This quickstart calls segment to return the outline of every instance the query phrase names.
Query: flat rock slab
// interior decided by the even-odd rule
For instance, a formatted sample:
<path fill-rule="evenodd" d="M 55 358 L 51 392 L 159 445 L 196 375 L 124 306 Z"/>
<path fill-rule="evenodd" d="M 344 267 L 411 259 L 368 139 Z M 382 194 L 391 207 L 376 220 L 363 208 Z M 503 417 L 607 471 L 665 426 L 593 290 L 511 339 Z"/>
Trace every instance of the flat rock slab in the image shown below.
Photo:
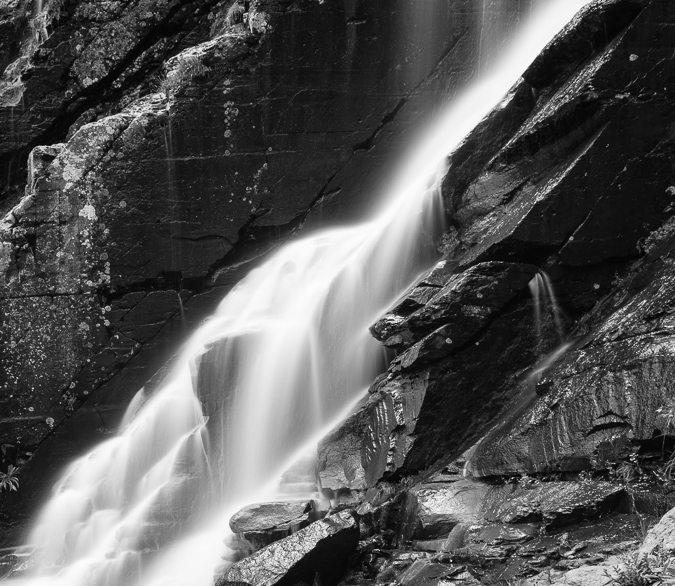
<path fill-rule="evenodd" d="M 356 549 L 359 541 L 359 528 L 357 520 L 350 511 L 344 511 L 315 522 L 295 533 L 262 549 L 234 565 L 216 581 L 216 586 L 293 586 L 299 582 L 312 584 L 318 573 L 323 584 L 335 584 L 347 569 L 350 557 Z"/>
<path fill-rule="evenodd" d="M 313 501 L 301 501 L 297 502 L 274 502 L 253 504 L 243 508 L 230 519 L 230 527 L 234 533 L 243 537 L 252 544 L 254 548 L 259 549 L 290 535 L 310 524 L 310 514 L 313 509 Z"/>
<path fill-rule="evenodd" d="M 515 523 L 543 522 L 550 527 L 558 527 L 578 522 L 587 519 L 597 518 L 614 510 L 618 504 L 623 493 L 623 487 L 607 482 L 547 482 L 528 487 L 500 487 L 492 490 L 484 502 L 485 519 L 492 522 Z"/>

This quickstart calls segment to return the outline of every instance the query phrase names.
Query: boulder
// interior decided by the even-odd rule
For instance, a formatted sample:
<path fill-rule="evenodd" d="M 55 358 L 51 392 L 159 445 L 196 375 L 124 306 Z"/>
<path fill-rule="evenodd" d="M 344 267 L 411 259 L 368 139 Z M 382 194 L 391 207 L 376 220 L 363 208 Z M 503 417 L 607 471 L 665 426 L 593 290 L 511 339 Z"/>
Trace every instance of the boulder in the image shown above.
<path fill-rule="evenodd" d="M 304 502 L 274 502 L 253 504 L 243 508 L 232 516 L 229 522 L 230 527 L 234 533 L 244 538 L 256 549 L 260 549 L 273 542 L 288 536 L 310 524 L 310 515 L 313 510 L 313 501 Z"/>
<path fill-rule="evenodd" d="M 293 586 L 299 582 L 312 584 L 318 574 L 322 583 L 334 585 L 347 569 L 350 557 L 356 550 L 359 539 L 358 522 L 351 511 L 343 511 L 324 519 L 317 521 L 284 539 L 275 542 L 230 567 L 228 571 L 217 579 L 215 586 Z"/>

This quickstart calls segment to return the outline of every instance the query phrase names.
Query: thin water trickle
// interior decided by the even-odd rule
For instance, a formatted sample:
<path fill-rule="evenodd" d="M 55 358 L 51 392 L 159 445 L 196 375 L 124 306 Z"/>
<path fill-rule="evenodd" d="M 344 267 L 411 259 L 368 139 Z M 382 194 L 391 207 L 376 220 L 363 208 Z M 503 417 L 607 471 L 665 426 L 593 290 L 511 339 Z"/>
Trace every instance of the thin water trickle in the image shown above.
<path fill-rule="evenodd" d="M 168 213 L 168 223 L 170 235 L 169 239 L 171 260 L 170 265 L 171 271 L 178 265 L 176 238 L 180 236 L 175 227 L 178 225 L 178 219 L 176 215 L 176 211 L 178 203 L 178 199 L 173 139 L 173 133 L 171 119 L 171 112 L 169 107 L 167 118 L 167 122 L 163 127 L 167 173 L 168 197 L 167 199 L 169 208 Z"/>
<path fill-rule="evenodd" d="M 71 464 L 38 518 L 29 540 L 37 555 L 33 576 L 11 582 L 35 586 L 202 586 L 211 585 L 214 568 L 221 565 L 229 517 L 244 504 L 273 499 L 280 474 L 354 407 L 374 377 L 387 366 L 383 350 L 367 330 L 438 257 L 433 243 L 441 234 L 442 203 L 438 187 L 447 156 L 510 89 L 525 68 L 583 4 L 584 0 L 556 0 L 528 26 L 492 73 L 465 90 L 447 109 L 409 157 L 385 206 L 371 220 L 345 228 L 327 230 L 283 246 L 265 264 L 250 273 L 222 302 L 216 312 L 190 339 L 161 386 L 153 392 L 143 388 L 134 399 L 120 433 Z"/>
<path fill-rule="evenodd" d="M 543 271 L 539 271 L 529 283 L 529 288 L 533 298 L 535 327 L 536 331 L 538 348 L 543 348 L 546 343 L 543 330 L 546 317 L 545 314 L 549 314 L 555 326 L 558 342 L 562 342 L 564 338 L 564 328 L 561 310 L 550 278 L 547 273 Z"/>
<path fill-rule="evenodd" d="M 535 389 L 537 385 L 541 380 L 543 374 L 570 350 L 576 342 L 572 340 L 563 343 L 558 346 L 533 367 L 531 371 L 527 374 L 526 382 L 531 389 Z"/>

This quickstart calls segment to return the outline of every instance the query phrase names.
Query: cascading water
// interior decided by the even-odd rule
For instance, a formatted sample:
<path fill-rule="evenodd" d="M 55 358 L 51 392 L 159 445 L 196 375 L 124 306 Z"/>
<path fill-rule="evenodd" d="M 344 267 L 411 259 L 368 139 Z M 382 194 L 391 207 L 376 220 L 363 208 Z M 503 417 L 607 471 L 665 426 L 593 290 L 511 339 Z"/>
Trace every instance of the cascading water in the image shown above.
<path fill-rule="evenodd" d="M 546 272 L 540 270 L 528 285 L 533 298 L 534 304 L 534 314 L 538 345 L 541 349 L 544 345 L 544 337 L 543 333 L 544 319 L 543 315 L 545 311 L 549 311 L 557 333 L 558 341 L 562 341 L 564 336 L 564 331 L 561 310 L 550 278 Z"/>
<path fill-rule="evenodd" d="M 555 0 L 536 16 L 492 74 L 474 84 L 442 114 L 409 160 L 387 204 L 373 220 L 348 228 L 328 230 L 284 246 L 267 263 L 250 273 L 223 301 L 216 313 L 189 341 L 157 392 L 140 391 L 131 404 L 120 433 L 70 465 L 39 517 L 29 540 L 38 561 L 32 576 L 14 582 L 34 586 L 162 586 L 209 585 L 223 553 L 228 519 L 240 506 L 273 497 L 276 479 L 289 463 L 353 408 L 372 379 L 386 365 L 382 347 L 369 336 L 367 327 L 382 315 L 435 259 L 434 240 L 440 233 L 441 203 L 437 187 L 447 156 L 508 91 L 525 68 L 586 1 L 582 0 Z"/>

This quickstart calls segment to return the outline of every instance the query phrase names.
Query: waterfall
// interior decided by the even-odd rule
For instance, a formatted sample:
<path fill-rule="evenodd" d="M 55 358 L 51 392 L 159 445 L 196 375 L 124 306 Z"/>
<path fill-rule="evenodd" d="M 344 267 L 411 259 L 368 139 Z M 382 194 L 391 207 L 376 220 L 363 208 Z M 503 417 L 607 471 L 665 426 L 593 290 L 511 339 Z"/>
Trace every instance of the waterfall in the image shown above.
<path fill-rule="evenodd" d="M 37 561 L 32 576 L 10 582 L 35 586 L 206 586 L 211 584 L 214 568 L 222 563 L 228 518 L 243 505 L 273 497 L 276 479 L 294 459 L 353 408 L 375 376 L 387 366 L 382 348 L 367 330 L 438 258 L 433 243 L 442 232 L 442 205 L 438 187 L 447 156 L 498 102 L 545 45 L 586 2 L 582 0 L 555 0 L 534 17 L 492 72 L 470 86 L 438 118 L 406 162 L 388 200 L 371 219 L 355 226 L 327 230 L 285 245 L 233 289 L 216 311 L 187 343 L 157 391 L 141 390 L 132 402 L 119 433 L 70 465 L 37 519 L 29 541 Z"/>
<path fill-rule="evenodd" d="M 564 330 L 561 311 L 551 280 L 548 274 L 543 271 L 539 271 L 528 285 L 533 298 L 534 306 L 534 316 L 538 347 L 541 349 L 545 347 L 544 332 L 543 334 L 544 321 L 543 312 L 549 311 L 554 324 L 559 342 L 562 342 L 564 335 Z"/>

